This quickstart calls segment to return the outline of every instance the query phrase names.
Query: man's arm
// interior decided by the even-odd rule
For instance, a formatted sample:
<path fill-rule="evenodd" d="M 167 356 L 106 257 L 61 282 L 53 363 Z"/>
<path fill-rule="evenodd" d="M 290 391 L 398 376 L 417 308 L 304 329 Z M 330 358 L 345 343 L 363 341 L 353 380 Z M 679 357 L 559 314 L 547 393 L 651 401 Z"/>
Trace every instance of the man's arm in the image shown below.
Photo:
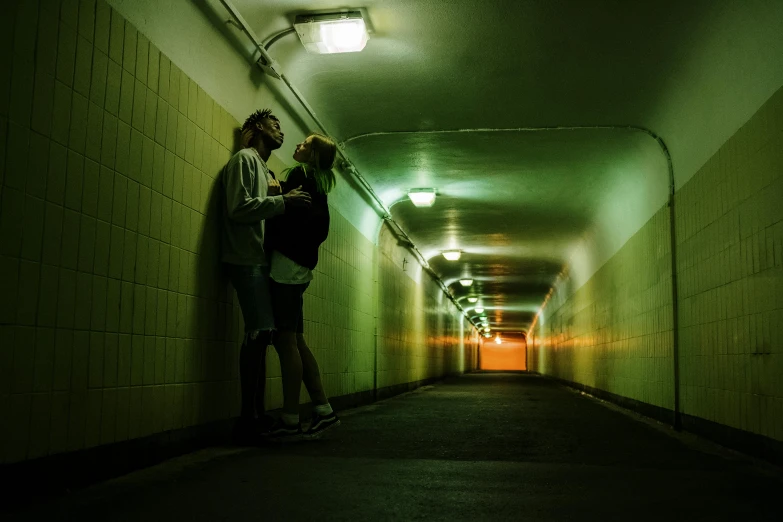
<path fill-rule="evenodd" d="M 225 178 L 224 182 L 225 186 L 228 215 L 231 219 L 241 223 L 254 223 L 284 213 L 285 209 L 285 204 L 282 196 L 256 197 L 251 197 L 249 191 L 254 173 L 250 160 L 241 155 L 228 165 L 224 174 Z M 259 182 L 265 183 L 266 179 L 259 179 Z"/>

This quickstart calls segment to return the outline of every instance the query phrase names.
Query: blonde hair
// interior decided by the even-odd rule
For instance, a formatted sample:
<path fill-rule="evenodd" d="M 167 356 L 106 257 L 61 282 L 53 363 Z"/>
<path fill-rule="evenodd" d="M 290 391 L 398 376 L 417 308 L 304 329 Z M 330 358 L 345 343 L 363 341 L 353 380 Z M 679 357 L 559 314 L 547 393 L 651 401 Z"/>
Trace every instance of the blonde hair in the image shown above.
<path fill-rule="evenodd" d="M 325 135 L 317 133 L 312 133 L 307 137 L 311 137 L 311 158 L 307 163 L 302 165 L 305 173 L 309 175 L 308 170 L 312 170 L 319 193 L 328 194 L 334 187 L 336 183 L 336 179 L 332 169 L 336 158 L 337 150 L 337 145 L 331 138 Z"/>

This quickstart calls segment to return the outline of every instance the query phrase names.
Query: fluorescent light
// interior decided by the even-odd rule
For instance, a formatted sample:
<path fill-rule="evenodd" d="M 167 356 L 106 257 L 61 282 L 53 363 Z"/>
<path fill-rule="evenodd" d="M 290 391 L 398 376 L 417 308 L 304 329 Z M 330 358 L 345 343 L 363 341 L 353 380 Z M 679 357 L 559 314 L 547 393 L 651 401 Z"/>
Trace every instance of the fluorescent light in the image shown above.
<path fill-rule="evenodd" d="M 475 308 L 475 312 L 480 314 L 484 312 L 484 308 L 478 307 L 480 308 Z"/>
<path fill-rule="evenodd" d="M 444 258 L 450 261 L 455 261 L 459 260 L 461 255 L 461 251 L 459 250 L 450 250 L 446 251 L 443 251 L 442 254 Z"/>
<path fill-rule="evenodd" d="M 497 337 L 496 335 L 495 341 L 497 344 L 501 344 L 502 342 L 502 341 L 499 335 Z"/>
<path fill-rule="evenodd" d="M 460 279 L 459 282 L 463 287 L 468 287 L 472 285 L 473 284 L 473 280 L 471 279 Z"/>
<path fill-rule="evenodd" d="M 313 54 L 329 54 L 361 51 L 365 46 L 369 38 L 364 20 L 359 12 L 348 12 L 346 13 L 338 13 L 297 16 L 294 25 L 295 29 L 307 51 Z"/>
<path fill-rule="evenodd" d="M 436 197 L 435 189 L 412 189 L 408 191 L 408 196 L 412 203 L 417 207 L 429 207 L 433 205 Z"/>
<path fill-rule="evenodd" d="M 470 303 L 474 303 L 477 302 L 478 298 L 476 297 L 469 297 L 467 298 Z"/>

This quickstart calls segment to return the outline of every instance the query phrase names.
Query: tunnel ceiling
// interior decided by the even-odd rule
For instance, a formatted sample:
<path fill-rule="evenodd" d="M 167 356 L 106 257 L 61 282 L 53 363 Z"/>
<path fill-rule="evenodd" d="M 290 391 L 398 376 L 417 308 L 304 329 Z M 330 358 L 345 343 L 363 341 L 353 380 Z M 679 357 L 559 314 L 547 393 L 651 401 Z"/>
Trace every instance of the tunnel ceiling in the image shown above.
<path fill-rule="evenodd" d="M 465 308 L 467 294 L 478 295 L 495 331 L 524 331 L 581 238 L 610 215 L 614 223 L 603 232 L 616 235 L 620 246 L 665 202 L 667 174 L 660 148 L 650 136 L 635 130 L 520 130 L 540 127 L 639 126 L 653 130 L 667 141 L 683 183 L 783 81 L 782 2 L 567 0 L 563 1 L 363 0 L 359 5 L 304 0 L 233 1 L 261 39 L 291 26 L 296 14 L 362 7 L 369 20 L 371 39 L 362 53 L 308 55 L 294 34 L 279 40 L 270 51 L 334 136 L 345 144 L 346 152 Z M 433 208 L 417 208 L 404 198 L 408 188 L 434 187 L 439 195 Z M 446 262 L 438 253 L 453 247 L 465 252 L 458 262 Z M 726 90 L 743 93 L 742 101 L 726 106 L 721 97 Z M 463 275 L 476 280 L 467 290 L 456 282 Z"/>

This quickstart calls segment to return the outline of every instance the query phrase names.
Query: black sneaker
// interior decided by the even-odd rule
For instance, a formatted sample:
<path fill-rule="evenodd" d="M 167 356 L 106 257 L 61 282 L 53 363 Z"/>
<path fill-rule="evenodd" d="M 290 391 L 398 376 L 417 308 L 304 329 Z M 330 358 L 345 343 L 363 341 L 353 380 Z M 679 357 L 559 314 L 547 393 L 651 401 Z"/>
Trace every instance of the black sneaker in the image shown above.
<path fill-rule="evenodd" d="M 340 425 L 340 421 L 333 411 L 330 415 L 322 416 L 317 413 L 313 413 L 312 419 L 309 427 L 303 436 L 307 439 L 314 439 L 320 437 L 323 433 L 332 428 Z"/>
<path fill-rule="evenodd" d="M 301 423 L 294 426 L 290 426 L 284 423 L 281 419 L 277 419 L 271 427 L 264 433 L 264 437 L 271 441 L 280 442 L 293 441 L 300 440 L 302 437 Z"/>

